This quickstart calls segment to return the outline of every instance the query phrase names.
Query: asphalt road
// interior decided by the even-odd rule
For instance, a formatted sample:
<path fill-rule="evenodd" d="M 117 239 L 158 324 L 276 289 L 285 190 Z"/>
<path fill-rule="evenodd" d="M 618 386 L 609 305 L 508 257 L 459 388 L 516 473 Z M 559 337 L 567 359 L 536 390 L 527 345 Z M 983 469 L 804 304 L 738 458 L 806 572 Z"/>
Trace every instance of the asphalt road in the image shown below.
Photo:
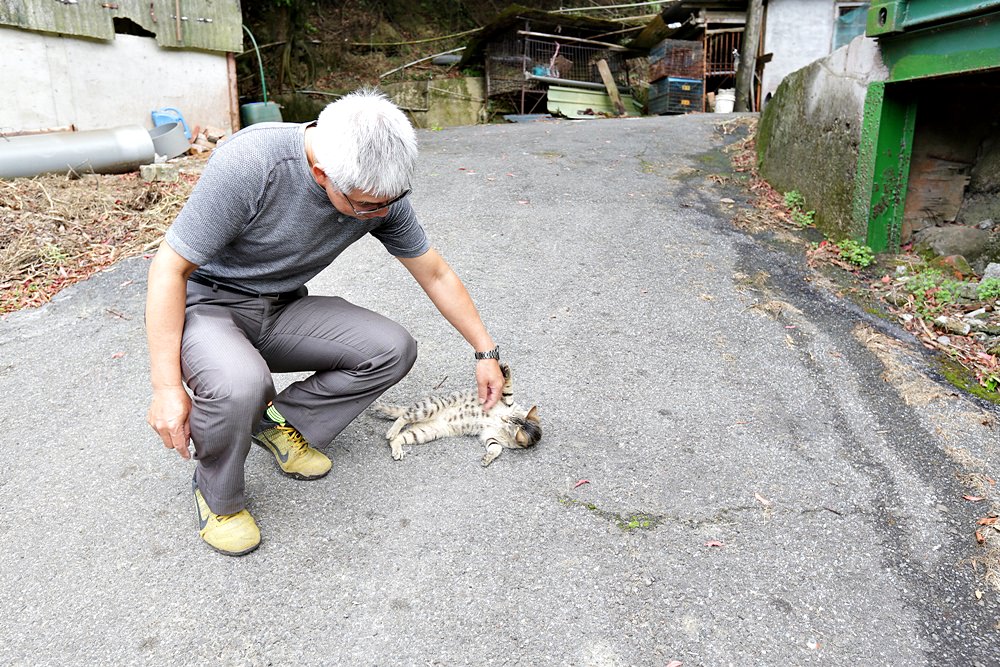
<path fill-rule="evenodd" d="M 0 320 L 1 431 L 5 437 L 0 484 L 0 664 L 53 665 L 669 665 L 996 665 L 1000 655 L 1000 605 L 984 574 L 973 532 L 992 501 L 966 502 L 971 476 L 1000 473 L 993 413 L 918 376 L 925 359 L 890 341 L 895 331 L 806 279 L 799 252 L 783 253 L 780 240 L 756 239 L 732 227 L 722 196 L 743 200 L 706 178 L 724 141 L 711 115 L 457 128 L 420 134 L 423 155 L 412 198 L 433 241 L 466 282 L 515 375 L 517 400 L 539 406 L 545 437 L 534 450 L 507 452 L 484 470 L 481 445 L 468 437 L 412 447 L 403 462 L 392 461 L 382 436 L 387 424 L 366 413 L 326 448 L 335 468 L 323 481 L 299 482 L 281 476 L 264 452 L 254 447 L 247 464 L 250 505 L 265 538 L 259 551 L 237 560 L 217 555 L 200 541 L 190 487 L 192 464 L 163 449 L 144 419 L 149 394 L 142 314 L 147 260 L 134 258 L 65 292 L 46 307 Z M 400 266 L 372 239 L 365 239 L 309 285 L 313 293 L 337 294 L 396 318 L 421 342 L 414 371 L 386 397 L 401 401 L 472 386 L 471 353 Z"/>

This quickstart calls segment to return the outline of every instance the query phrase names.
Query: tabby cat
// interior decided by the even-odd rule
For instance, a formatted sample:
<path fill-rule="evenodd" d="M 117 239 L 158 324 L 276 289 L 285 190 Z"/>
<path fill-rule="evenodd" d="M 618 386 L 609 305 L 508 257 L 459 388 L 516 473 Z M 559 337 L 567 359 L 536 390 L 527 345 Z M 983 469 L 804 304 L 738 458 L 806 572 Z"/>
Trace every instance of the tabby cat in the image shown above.
<path fill-rule="evenodd" d="M 487 466 L 501 454 L 503 448 L 519 449 L 534 446 L 541 439 L 541 428 L 536 405 L 526 411 L 514 403 L 510 368 L 505 364 L 500 364 L 505 380 L 501 400 L 484 414 L 475 391 L 456 392 L 445 396 L 433 396 L 425 398 L 410 407 L 379 404 L 374 407 L 376 413 L 383 418 L 396 420 L 386 434 L 393 460 L 401 460 L 403 456 L 402 445 L 422 444 L 444 436 L 477 435 L 487 446 L 481 465 Z"/>

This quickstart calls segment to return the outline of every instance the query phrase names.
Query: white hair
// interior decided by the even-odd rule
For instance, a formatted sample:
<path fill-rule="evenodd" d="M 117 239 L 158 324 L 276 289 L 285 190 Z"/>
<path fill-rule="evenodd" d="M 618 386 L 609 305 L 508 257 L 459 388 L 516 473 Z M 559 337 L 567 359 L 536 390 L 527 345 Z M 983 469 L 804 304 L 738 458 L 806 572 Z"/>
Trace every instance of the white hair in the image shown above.
<path fill-rule="evenodd" d="M 408 187 L 414 170 L 418 151 L 415 133 L 405 114 L 382 93 L 371 88 L 364 88 L 349 94 L 330 104 L 320 113 L 314 133 L 313 150 L 316 162 L 339 189 L 346 194 L 356 189 L 377 197 L 390 197 L 398 195 Z"/>

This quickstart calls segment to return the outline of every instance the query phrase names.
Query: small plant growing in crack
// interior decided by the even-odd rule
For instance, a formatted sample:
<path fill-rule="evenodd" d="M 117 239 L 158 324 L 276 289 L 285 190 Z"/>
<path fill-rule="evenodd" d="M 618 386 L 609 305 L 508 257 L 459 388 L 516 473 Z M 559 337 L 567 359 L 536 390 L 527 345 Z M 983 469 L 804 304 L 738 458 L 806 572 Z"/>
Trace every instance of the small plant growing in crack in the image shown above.
<path fill-rule="evenodd" d="M 789 209 L 791 214 L 792 221 L 800 227 L 808 227 L 813 225 L 815 221 L 815 211 L 805 209 L 805 201 L 803 196 L 797 191 L 793 190 L 784 194 L 784 202 Z"/>
<path fill-rule="evenodd" d="M 629 531 L 639 529 L 650 529 L 655 527 L 658 522 L 655 517 L 641 514 L 625 517 L 619 517 L 617 524 L 622 530 Z"/>
<path fill-rule="evenodd" d="M 626 515 L 602 509 L 592 503 L 588 503 L 572 498 L 563 496 L 558 498 L 559 502 L 566 506 L 578 506 L 583 507 L 598 516 L 612 522 L 622 530 L 628 532 L 636 530 L 651 530 L 655 528 L 663 521 L 663 517 L 642 513 Z"/>

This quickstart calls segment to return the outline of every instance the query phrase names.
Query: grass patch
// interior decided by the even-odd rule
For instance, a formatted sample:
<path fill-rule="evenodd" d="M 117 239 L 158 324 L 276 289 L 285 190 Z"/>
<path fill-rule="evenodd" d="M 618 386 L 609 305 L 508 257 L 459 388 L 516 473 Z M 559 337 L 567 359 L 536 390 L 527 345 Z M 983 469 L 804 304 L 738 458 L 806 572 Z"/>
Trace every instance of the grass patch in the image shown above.
<path fill-rule="evenodd" d="M 622 514 L 600 508 L 594 504 L 563 496 L 558 498 L 559 502 L 565 506 L 577 506 L 582 507 L 605 520 L 612 522 L 620 529 L 626 532 L 655 529 L 665 519 L 656 515 L 645 513 Z"/>

